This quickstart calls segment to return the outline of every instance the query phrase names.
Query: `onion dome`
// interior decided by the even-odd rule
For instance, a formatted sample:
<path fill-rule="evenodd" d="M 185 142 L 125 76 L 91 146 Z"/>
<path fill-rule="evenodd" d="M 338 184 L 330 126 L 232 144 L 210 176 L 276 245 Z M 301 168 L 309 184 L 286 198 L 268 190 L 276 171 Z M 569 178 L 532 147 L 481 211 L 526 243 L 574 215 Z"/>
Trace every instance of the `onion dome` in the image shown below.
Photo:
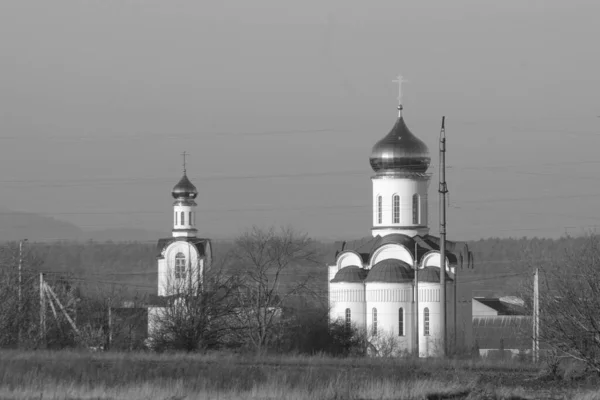
<path fill-rule="evenodd" d="M 397 283 L 413 281 L 413 273 L 410 265 L 400 260 L 394 259 L 385 259 L 375 264 L 368 274 L 365 282 Z"/>
<path fill-rule="evenodd" d="M 440 283 L 440 269 L 436 267 L 426 267 L 418 270 L 418 278 L 419 282 L 423 282 Z M 445 278 L 447 282 L 452 280 L 446 271 L 446 278 Z"/>
<path fill-rule="evenodd" d="M 362 283 L 367 275 L 368 271 L 364 269 L 357 266 L 348 266 L 341 269 L 337 272 L 335 276 L 330 282 L 333 283 L 338 283 L 342 282 L 347 283 Z"/>
<path fill-rule="evenodd" d="M 425 173 L 429 167 L 431 159 L 426 144 L 415 136 L 408 128 L 401 114 L 388 135 L 376 143 L 372 150 L 370 158 L 370 163 L 373 170 L 378 173 L 393 173 L 400 172 Z"/>
<path fill-rule="evenodd" d="M 180 180 L 174 187 L 172 191 L 172 196 L 176 199 L 184 198 L 189 199 L 195 199 L 198 194 L 196 187 L 191 183 L 187 176 L 185 172 L 183 176 Z"/>

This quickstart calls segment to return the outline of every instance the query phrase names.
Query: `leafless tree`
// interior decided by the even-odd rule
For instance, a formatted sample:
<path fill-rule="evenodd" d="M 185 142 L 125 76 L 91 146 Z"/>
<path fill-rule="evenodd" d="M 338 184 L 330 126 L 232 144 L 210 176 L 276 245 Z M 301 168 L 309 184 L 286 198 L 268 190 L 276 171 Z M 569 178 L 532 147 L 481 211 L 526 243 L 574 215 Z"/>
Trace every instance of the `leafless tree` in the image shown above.
<path fill-rule="evenodd" d="M 203 277 L 198 277 L 203 281 L 190 285 L 188 280 L 181 281 L 174 279 L 168 282 L 170 292 L 175 294 L 164 298 L 165 304 L 161 307 L 157 307 L 154 312 L 149 315 L 151 327 L 149 334 L 149 346 L 156 350 L 176 350 L 195 351 L 221 347 L 229 343 L 232 337 L 232 332 L 235 328 L 235 320 L 233 316 L 236 308 L 234 293 L 238 284 L 236 276 L 227 275 L 221 265 L 214 265 L 207 268 Z"/>
<path fill-rule="evenodd" d="M 236 239 L 232 252 L 233 264 L 241 281 L 235 293 L 238 310 L 235 314 L 236 324 L 240 329 L 246 342 L 258 352 L 263 351 L 277 336 L 285 325 L 284 306 L 293 297 L 313 294 L 310 285 L 312 279 L 301 271 L 302 266 L 316 261 L 316 253 L 312 241 L 305 235 L 299 234 L 289 227 L 278 230 L 274 228 L 264 229 L 254 227 Z"/>
<path fill-rule="evenodd" d="M 600 373 L 600 244 L 597 236 L 591 235 L 583 246 L 567 250 L 564 257 L 540 269 L 539 286 L 539 334 L 540 346 L 549 348 L 552 355 L 560 354 L 564 357 L 568 357 L 582 361 L 591 369 Z M 532 300 L 532 285 L 528 284 L 525 294 L 527 299 L 526 304 L 531 308 Z"/>
<path fill-rule="evenodd" d="M 0 247 L 0 346 L 7 347 L 19 346 L 24 347 L 36 347 L 39 316 L 39 292 L 38 275 L 31 270 L 40 266 L 42 262 L 27 246 L 22 253 L 22 260 L 23 268 L 20 281 L 18 272 L 19 256 L 19 243 L 8 243 Z M 19 286 L 21 290 L 21 300 L 19 303 Z M 20 335 L 22 343 L 17 343 Z"/>

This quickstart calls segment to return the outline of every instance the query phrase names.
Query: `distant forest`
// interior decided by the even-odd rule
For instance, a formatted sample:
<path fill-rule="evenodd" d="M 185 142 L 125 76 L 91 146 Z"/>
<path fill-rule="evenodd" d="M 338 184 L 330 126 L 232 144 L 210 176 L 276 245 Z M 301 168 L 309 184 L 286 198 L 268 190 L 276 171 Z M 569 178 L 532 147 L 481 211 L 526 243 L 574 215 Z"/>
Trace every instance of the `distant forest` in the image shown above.
<path fill-rule="evenodd" d="M 156 258 L 159 251 L 155 243 L 125 242 L 116 243 L 87 241 L 83 242 L 29 243 L 25 244 L 24 268 L 30 271 L 47 271 L 49 281 L 52 277 L 63 276 L 77 279 L 83 291 L 87 287 L 111 286 L 122 288 L 129 293 L 148 294 L 156 293 L 157 283 L 157 267 Z M 578 248 L 588 240 L 586 237 L 565 237 L 558 239 L 524 238 L 510 239 L 490 238 L 467 242 L 474 255 L 474 269 L 459 271 L 459 282 L 472 285 L 474 296 L 490 296 L 517 295 L 522 283 L 531 278 L 532 267 L 545 267 L 556 266 L 564 256 L 566 251 Z M 327 293 L 326 265 L 332 264 L 337 244 L 316 242 L 319 256 L 316 263 L 298 266 L 293 273 L 288 274 L 287 280 L 293 281 L 295 276 L 304 276 L 309 275 L 314 278 L 315 292 Z M 222 260 L 232 246 L 231 242 L 221 241 L 213 241 L 215 262 Z M 14 254 L 12 262 L 3 261 L 4 267 L 15 266 L 15 260 L 18 253 L 17 243 L 9 243 L 6 247 Z"/>

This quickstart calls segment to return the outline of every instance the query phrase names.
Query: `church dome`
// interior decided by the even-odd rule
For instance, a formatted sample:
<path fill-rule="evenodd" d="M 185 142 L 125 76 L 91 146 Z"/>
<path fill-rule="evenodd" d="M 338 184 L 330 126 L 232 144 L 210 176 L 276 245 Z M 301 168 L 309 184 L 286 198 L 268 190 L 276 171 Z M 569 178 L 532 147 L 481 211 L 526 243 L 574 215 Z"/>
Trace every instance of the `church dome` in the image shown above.
<path fill-rule="evenodd" d="M 365 282 L 399 283 L 408 282 L 412 281 L 413 277 L 413 273 L 409 264 L 397 259 L 385 259 L 375 264 L 368 274 Z"/>
<path fill-rule="evenodd" d="M 342 282 L 349 283 L 362 283 L 367 275 L 368 271 L 364 269 L 357 266 L 348 266 L 341 269 L 337 272 L 335 276 L 330 282 L 333 283 L 338 283 Z"/>
<path fill-rule="evenodd" d="M 431 267 L 426 267 L 419 270 L 418 277 L 418 281 L 423 282 L 440 283 L 440 268 L 429 266 Z M 446 282 L 453 280 L 446 271 L 446 277 L 445 275 Z"/>
<path fill-rule="evenodd" d="M 370 158 L 370 163 L 373 170 L 378 173 L 410 172 L 415 173 L 425 173 L 430 165 L 430 159 L 429 151 L 425 143 L 416 137 L 408 128 L 402 116 L 399 116 L 394 126 L 388 134 L 374 145 Z"/>
<path fill-rule="evenodd" d="M 172 191 L 172 195 L 175 199 L 184 198 L 191 199 L 195 199 L 198 194 L 196 187 L 192 184 L 185 173 L 180 180 L 175 186 Z"/>

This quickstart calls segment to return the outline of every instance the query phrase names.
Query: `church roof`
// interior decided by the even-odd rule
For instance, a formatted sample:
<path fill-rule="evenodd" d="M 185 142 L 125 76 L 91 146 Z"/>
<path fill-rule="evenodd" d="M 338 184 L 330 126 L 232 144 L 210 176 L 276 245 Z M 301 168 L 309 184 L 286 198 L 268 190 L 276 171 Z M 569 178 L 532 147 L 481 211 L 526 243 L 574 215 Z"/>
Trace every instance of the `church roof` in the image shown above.
<path fill-rule="evenodd" d="M 399 116 L 391 130 L 388 134 L 374 145 L 370 158 L 370 163 L 373 170 L 378 173 L 396 173 L 400 172 L 419 173 L 425 173 L 429 167 L 430 159 L 429 151 L 425 143 L 418 138 L 410 131 L 405 122 L 403 117 Z"/>
<path fill-rule="evenodd" d="M 157 247 L 157 251 L 158 253 L 157 258 L 163 258 L 163 250 L 172 243 L 176 241 L 185 241 L 190 243 L 195 246 L 200 256 L 206 256 L 206 247 L 210 245 L 210 239 L 203 238 L 189 237 L 170 237 L 168 238 L 163 238 L 158 240 Z"/>
<path fill-rule="evenodd" d="M 198 192 L 196 188 L 191 182 L 187 176 L 185 172 L 180 180 L 174 187 L 172 191 L 172 196 L 176 199 L 182 198 L 191 199 L 195 199 L 198 194 Z"/>
<path fill-rule="evenodd" d="M 339 270 L 331 281 L 331 283 L 337 283 L 341 282 L 350 283 L 360 283 L 364 281 L 367 275 L 368 271 L 358 266 L 348 266 Z"/>
<path fill-rule="evenodd" d="M 372 267 L 367 276 L 365 282 L 371 282 L 394 283 L 409 282 L 413 280 L 413 272 L 410 266 L 401 260 L 395 259 L 386 259 L 379 262 Z"/>
<path fill-rule="evenodd" d="M 499 298 L 490 298 L 478 297 L 473 299 L 494 310 L 498 312 L 498 315 L 502 315 L 506 316 L 511 315 L 528 315 L 524 307 L 516 304 L 503 301 Z"/>
<path fill-rule="evenodd" d="M 440 269 L 436 267 L 427 267 L 419 269 L 418 278 L 419 282 L 425 282 L 440 283 Z M 447 282 L 452 281 L 452 279 L 446 271 L 446 278 L 445 278 Z"/>
<path fill-rule="evenodd" d="M 415 242 L 417 246 L 417 260 L 420 262 L 425 254 L 431 251 L 439 251 L 440 238 L 429 235 L 411 237 L 403 234 L 391 234 L 383 236 L 379 236 L 348 242 L 336 242 L 337 249 L 333 260 L 337 261 L 337 256 L 343 251 L 352 250 L 360 255 L 364 263 L 368 263 L 368 261 L 374 252 L 380 247 L 389 244 L 396 244 L 403 245 L 410 253 L 414 258 L 415 246 Z M 463 243 L 458 243 L 450 241 L 446 241 L 446 255 L 450 265 L 457 265 L 461 261 L 466 261 L 471 260 L 468 255 L 468 247 Z"/>

